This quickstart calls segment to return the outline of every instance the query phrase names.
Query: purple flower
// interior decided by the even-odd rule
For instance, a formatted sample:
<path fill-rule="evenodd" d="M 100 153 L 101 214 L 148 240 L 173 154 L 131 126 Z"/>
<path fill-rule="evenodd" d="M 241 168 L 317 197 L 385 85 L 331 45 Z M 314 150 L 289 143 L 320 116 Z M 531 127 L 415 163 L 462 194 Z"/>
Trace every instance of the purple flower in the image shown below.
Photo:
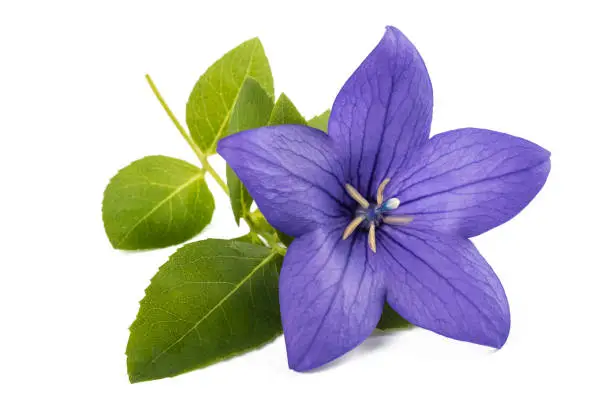
<path fill-rule="evenodd" d="M 468 239 L 504 223 L 521 211 L 542 188 L 550 170 L 550 152 L 526 140 L 494 131 L 472 128 L 452 130 L 429 138 L 433 101 L 431 84 L 425 65 L 417 50 L 400 31 L 390 26 L 377 46 L 345 84 L 334 102 L 329 122 L 329 135 L 306 126 L 288 125 L 261 128 L 236 134 L 220 141 L 218 150 L 245 184 L 268 221 L 277 229 L 296 238 L 287 250 L 279 282 L 281 312 L 290 368 L 302 372 L 322 365 L 350 351 L 368 337 L 378 323 L 385 302 L 411 323 L 451 338 L 499 348 L 506 342 L 510 326 L 510 313 L 503 287 L 489 265 Z"/>

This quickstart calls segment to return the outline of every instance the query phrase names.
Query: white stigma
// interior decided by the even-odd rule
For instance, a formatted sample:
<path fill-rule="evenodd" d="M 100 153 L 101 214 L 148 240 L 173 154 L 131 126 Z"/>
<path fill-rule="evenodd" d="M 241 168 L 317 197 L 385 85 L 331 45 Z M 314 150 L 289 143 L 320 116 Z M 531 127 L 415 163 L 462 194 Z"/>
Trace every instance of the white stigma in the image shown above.
<path fill-rule="evenodd" d="M 383 206 L 385 210 L 394 210 L 398 208 L 400 204 L 400 200 L 397 198 L 391 198 L 384 202 Z"/>

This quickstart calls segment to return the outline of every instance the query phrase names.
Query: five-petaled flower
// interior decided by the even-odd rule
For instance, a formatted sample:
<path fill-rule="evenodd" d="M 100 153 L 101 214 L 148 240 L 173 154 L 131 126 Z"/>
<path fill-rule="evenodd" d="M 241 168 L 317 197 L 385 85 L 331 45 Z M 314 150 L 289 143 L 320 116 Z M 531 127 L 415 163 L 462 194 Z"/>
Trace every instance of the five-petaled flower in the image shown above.
<path fill-rule="evenodd" d="M 550 169 L 550 152 L 526 140 L 494 131 L 471 128 L 452 130 L 429 138 L 433 100 L 431 83 L 424 62 L 416 49 L 400 31 L 390 26 L 381 41 L 344 85 L 334 103 L 329 121 L 329 135 L 307 126 L 285 125 L 248 130 L 220 141 L 218 150 L 245 184 L 268 221 L 277 229 L 296 238 L 288 249 L 280 275 L 279 294 L 282 319 L 290 368 L 300 371 L 312 369 L 341 356 L 361 343 L 377 326 L 385 301 L 409 322 L 451 338 L 499 348 L 507 341 L 510 325 L 510 313 L 503 287 L 489 265 L 468 239 L 508 221 L 524 208 L 543 187 Z"/>

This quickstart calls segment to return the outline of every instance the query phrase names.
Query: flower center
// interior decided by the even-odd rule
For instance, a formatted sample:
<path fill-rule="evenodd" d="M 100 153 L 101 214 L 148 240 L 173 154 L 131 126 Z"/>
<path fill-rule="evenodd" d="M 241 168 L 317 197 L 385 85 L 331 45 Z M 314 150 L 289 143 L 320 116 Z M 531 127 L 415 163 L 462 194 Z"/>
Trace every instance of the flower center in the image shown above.
<path fill-rule="evenodd" d="M 408 216 L 393 216 L 388 214 L 400 206 L 400 200 L 396 198 L 391 198 L 384 201 L 384 189 L 391 180 L 387 177 L 380 185 L 377 190 L 377 197 L 376 203 L 369 203 L 353 186 L 346 184 L 345 186 L 347 193 L 361 206 L 356 210 L 355 217 L 348 225 L 345 229 L 343 235 L 343 240 L 347 239 L 359 226 L 368 229 L 368 245 L 373 252 L 376 252 L 375 229 L 383 223 L 398 225 L 406 225 L 412 221 L 414 217 Z"/>

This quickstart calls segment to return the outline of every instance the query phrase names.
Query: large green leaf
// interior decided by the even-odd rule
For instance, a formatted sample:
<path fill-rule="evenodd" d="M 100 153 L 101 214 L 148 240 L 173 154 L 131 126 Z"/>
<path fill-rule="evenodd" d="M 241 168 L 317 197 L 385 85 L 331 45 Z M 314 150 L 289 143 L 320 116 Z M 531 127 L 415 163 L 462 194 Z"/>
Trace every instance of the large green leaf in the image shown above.
<path fill-rule="evenodd" d="M 414 326 L 403 318 L 385 302 L 382 315 L 380 320 L 377 326 L 377 329 L 385 331 L 400 329 L 408 328 Z"/>
<path fill-rule="evenodd" d="M 271 96 L 252 78 L 247 78 L 244 83 L 238 95 L 228 126 L 228 134 L 236 133 L 244 130 L 261 127 L 267 124 L 273 109 L 274 102 Z M 230 200 L 232 209 L 236 223 L 249 212 L 253 199 L 235 173 L 228 164 L 226 167 L 226 177 L 230 195 Z"/>
<path fill-rule="evenodd" d="M 289 98 L 283 93 L 281 93 L 273 108 L 268 124 L 271 125 L 294 124 L 306 125 L 306 121 Z"/>
<path fill-rule="evenodd" d="M 128 373 L 131 383 L 173 376 L 223 360 L 263 345 L 282 333 L 278 300 L 278 278 L 282 257 L 268 248 L 234 240 L 209 239 L 186 245 L 176 252 L 152 279 L 141 305 L 136 319 L 132 325 L 126 353 Z"/>
<path fill-rule="evenodd" d="M 213 154 L 216 150 L 217 141 L 228 134 L 228 124 L 240 90 L 247 77 L 254 78 L 269 95 L 274 94 L 272 73 L 262 45 L 259 39 L 255 38 L 245 42 L 228 52 L 211 66 L 200 78 L 191 92 L 186 109 L 186 121 L 192 137 L 194 141 L 205 154 Z"/>
<path fill-rule="evenodd" d="M 326 110 L 325 112 L 308 120 L 308 126 L 316 128 L 323 131 L 327 133 L 328 129 L 328 123 L 331 111 L 330 110 Z"/>
<path fill-rule="evenodd" d="M 147 249 L 164 247 L 181 243 L 197 234 L 210 222 L 214 208 L 214 200 L 204 180 L 202 170 L 184 161 L 164 156 L 149 156 L 132 163 L 118 172 L 111 180 L 104 193 L 102 212 L 106 233 L 113 247 L 120 249 Z"/>

